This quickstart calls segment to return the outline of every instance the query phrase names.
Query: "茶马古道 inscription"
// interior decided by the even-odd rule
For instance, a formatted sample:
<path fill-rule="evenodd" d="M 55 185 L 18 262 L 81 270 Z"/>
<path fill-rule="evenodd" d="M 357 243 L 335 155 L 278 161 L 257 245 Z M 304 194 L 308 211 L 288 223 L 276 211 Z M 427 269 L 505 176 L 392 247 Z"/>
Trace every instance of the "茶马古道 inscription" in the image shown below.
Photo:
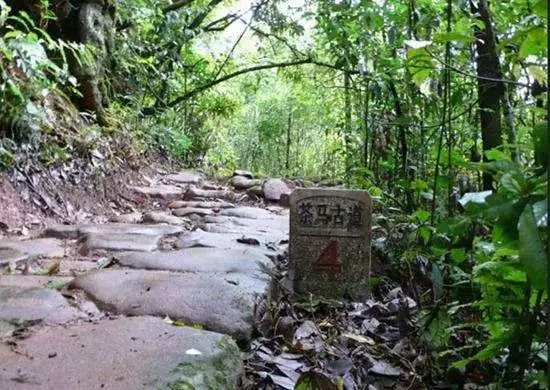
<path fill-rule="evenodd" d="M 296 294 L 310 293 L 326 297 L 340 298 L 345 297 L 358 298 L 367 294 L 370 269 L 370 252 L 372 204 L 370 195 L 365 191 L 317 189 L 296 189 L 290 197 L 290 275 Z"/>

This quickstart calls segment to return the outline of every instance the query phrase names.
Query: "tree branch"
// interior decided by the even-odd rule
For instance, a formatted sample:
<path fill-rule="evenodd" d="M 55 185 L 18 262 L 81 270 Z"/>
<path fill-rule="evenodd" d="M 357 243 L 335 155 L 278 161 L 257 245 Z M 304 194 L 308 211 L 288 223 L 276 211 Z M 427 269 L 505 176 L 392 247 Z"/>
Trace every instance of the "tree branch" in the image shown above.
<path fill-rule="evenodd" d="M 187 28 L 192 30 L 200 26 L 200 25 L 209 14 L 213 11 L 215 7 L 223 1 L 224 0 L 211 0 L 203 11 L 196 16 L 192 21 Z"/>
<path fill-rule="evenodd" d="M 169 102 L 161 106 L 151 107 L 146 107 L 142 109 L 142 115 L 153 115 L 160 109 L 173 107 L 187 100 L 200 93 L 221 83 L 244 74 L 262 70 L 277 68 L 283 68 L 308 64 L 310 64 L 335 70 L 345 72 L 351 75 L 358 75 L 367 76 L 367 73 L 357 70 L 351 70 L 338 67 L 338 66 L 309 58 L 302 59 L 286 62 L 273 63 L 254 66 L 236 71 L 206 83 L 189 91 Z"/>
<path fill-rule="evenodd" d="M 199 93 L 208 89 L 216 85 L 241 75 L 244 74 L 261 70 L 276 68 L 282 68 L 312 63 L 312 59 L 304 59 L 288 62 L 274 63 L 255 66 L 239 70 L 221 77 L 213 80 L 188 92 L 181 96 L 173 100 L 167 104 L 167 107 L 172 107 L 194 96 Z"/>
<path fill-rule="evenodd" d="M 196 0 L 179 0 L 162 8 L 163 13 L 166 13 L 177 10 L 190 4 Z"/>

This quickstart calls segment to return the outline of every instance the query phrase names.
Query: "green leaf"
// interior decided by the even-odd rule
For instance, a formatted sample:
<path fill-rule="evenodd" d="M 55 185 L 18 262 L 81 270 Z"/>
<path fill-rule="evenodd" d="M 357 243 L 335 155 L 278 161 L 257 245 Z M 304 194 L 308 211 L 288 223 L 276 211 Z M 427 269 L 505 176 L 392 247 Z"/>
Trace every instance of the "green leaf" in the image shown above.
<path fill-rule="evenodd" d="M 437 226 L 438 232 L 451 236 L 455 239 L 459 238 L 459 237 L 465 233 L 470 224 L 470 219 L 462 216 L 457 217 L 453 217 L 442 220 Z"/>
<path fill-rule="evenodd" d="M 405 45 L 411 48 L 416 49 L 420 49 L 428 46 L 432 44 L 432 41 L 418 40 L 406 40 L 405 43 Z"/>
<path fill-rule="evenodd" d="M 492 161 L 494 160 L 501 161 L 499 160 L 507 161 L 511 161 L 511 157 L 502 151 L 497 149 L 492 149 L 487 151 L 486 150 L 485 154 L 488 160 Z"/>
<path fill-rule="evenodd" d="M 507 172 L 501 177 L 500 182 L 504 188 L 508 189 L 510 191 L 515 194 L 519 194 L 521 192 L 522 188 L 520 184 L 516 178 L 514 174 L 514 172 Z"/>
<path fill-rule="evenodd" d="M 421 222 L 425 222 L 429 219 L 431 214 L 428 211 L 424 210 L 418 210 L 413 214 L 413 218 L 415 218 L 419 221 Z"/>
<path fill-rule="evenodd" d="M 533 210 L 533 206 L 529 204 L 526 206 L 519 219 L 518 225 L 519 237 L 519 252 L 520 260 L 525 269 L 530 280 L 534 288 L 542 290 L 547 287 L 547 283 L 548 267 L 546 255 L 543 244 L 540 238 L 535 217 Z"/>
<path fill-rule="evenodd" d="M 467 258 L 466 252 L 464 248 L 455 248 L 451 249 L 451 259 L 452 259 L 454 263 L 459 264 L 465 261 Z"/>
<path fill-rule="evenodd" d="M 25 101 L 25 97 L 18 86 L 12 80 L 8 79 L 7 82 L 7 84 L 11 93 L 17 98 L 18 98 L 19 102 L 23 102 Z"/>
<path fill-rule="evenodd" d="M 535 126 L 533 133 L 533 144 L 534 148 L 535 160 L 536 165 L 541 166 L 546 166 L 548 161 L 548 155 L 550 146 L 548 140 L 548 126 L 546 122 L 542 122 Z"/>
<path fill-rule="evenodd" d="M 527 56 L 532 55 L 542 57 L 546 57 L 547 47 L 547 36 L 545 28 L 538 27 L 529 31 L 526 38 L 520 46 L 519 55 L 520 59 L 525 59 Z"/>
<path fill-rule="evenodd" d="M 534 13 L 543 18 L 547 18 L 548 12 L 548 0 L 539 0 L 534 4 L 533 9 Z"/>
<path fill-rule="evenodd" d="M 441 43 L 445 43 L 450 41 L 461 42 L 473 42 L 474 38 L 473 35 L 469 35 L 461 33 L 461 32 L 452 31 L 450 32 L 444 32 L 435 34 L 434 39 L 435 42 Z"/>
<path fill-rule="evenodd" d="M 422 226 L 418 229 L 418 233 L 423 240 L 424 244 L 427 244 L 430 239 L 431 235 L 431 233 L 430 229 L 426 226 Z"/>
<path fill-rule="evenodd" d="M 535 65 L 531 65 L 527 67 L 527 68 L 529 72 L 540 84 L 545 85 L 547 84 L 547 72 L 539 66 Z"/>
<path fill-rule="evenodd" d="M 301 375 L 296 384 L 293 390 L 339 390 L 338 386 L 331 381 L 326 375 L 312 371 L 310 371 Z"/>

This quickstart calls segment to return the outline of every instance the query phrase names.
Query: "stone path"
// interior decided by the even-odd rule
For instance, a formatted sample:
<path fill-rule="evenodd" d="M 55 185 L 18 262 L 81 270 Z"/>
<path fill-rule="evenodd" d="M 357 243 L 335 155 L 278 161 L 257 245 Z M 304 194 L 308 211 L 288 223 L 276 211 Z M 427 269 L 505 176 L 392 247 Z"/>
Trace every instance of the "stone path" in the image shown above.
<path fill-rule="evenodd" d="M 32 232 L 29 239 L 0 238 L 0 266 L 4 269 L 0 278 L 0 388 L 19 389 L 97 388 L 118 389 L 157 388 L 232 388 L 243 366 L 238 345 L 246 346 L 255 332 L 257 304 L 268 289 L 269 279 L 265 271 L 274 265 L 271 259 L 285 251 L 288 238 L 288 210 L 278 205 L 262 208 L 243 205 L 242 198 L 245 190 L 262 183 L 250 177 L 248 172 L 231 180 L 236 186 L 231 189 L 210 182 L 194 172 L 181 172 L 156 178 L 149 186 L 131 187 L 136 194 L 149 199 L 154 208 L 115 217 L 116 222 L 100 225 L 88 224 L 51 226 L 41 232 Z"/>

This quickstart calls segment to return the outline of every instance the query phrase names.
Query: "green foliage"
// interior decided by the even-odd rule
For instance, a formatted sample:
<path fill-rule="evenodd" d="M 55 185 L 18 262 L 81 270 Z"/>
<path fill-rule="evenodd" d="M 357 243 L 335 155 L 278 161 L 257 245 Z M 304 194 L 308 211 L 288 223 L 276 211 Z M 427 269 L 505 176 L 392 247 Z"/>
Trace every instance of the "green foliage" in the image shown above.
<path fill-rule="evenodd" d="M 443 238 L 443 248 L 433 239 L 431 249 L 433 254 L 443 255 L 440 265 L 449 269 L 455 286 L 446 293 L 461 300 L 462 283 L 474 279 L 473 293 L 480 296 L 474 306 L 483 313 L 479 320 L 482 328 L 475 332 L 484 338 L 472 338 L 468 356 L 456 349 L 454 354 L 463 358 L 455 362 L 455 367 L 462 367 L 475 360 L 485 362 L 506 356 L 506 351 L 510 351 L 506 358 L 507 372 L 514 372 L 521 384 L 524 373 L 529 371 L 534 359 L 534 346 L 544 342 L 544 330 L 537 325 L 541 321 L 543 301 L 547 299 L 548 263 L 546 256 L 548 237 L 544 228 L 547 218 L 547 211 L 544 205 L 548 202 L 546 190 L 547 182 L 545 176 L 530 168 L 523 168 L 498 151 L 489 151 L 488 156 L 494 160 L 484 165 L 483 169 L 490 170 L 497 175 L 499 186 L 496 192 L 489 196 L 474 198 L 465 205 L 465 214 L 442 220 L 437 227 L 437 234 Z M 426 327 L 427 334 L 432 340 L 434 331 L 431 325 Z M 448 344 L 438 339 L 433 343 L 441 348 Z M 514 382 L 515 378 L 507 377 L 501 380 Z M 472 234 L 476 231 L 486 231 L 487 234 Z M 432 314 L 432 317 L 439 318 L 440 314 Z M 420 211 L 416 215 L 422 216 L 424 212 Z"/>
<path fill-rule="evenodd" d="M 23 11 L 16 15 L 10 15 L 10 9 L 4 2 L 0 0 L 0 29 L 6 32 L 0 37 L 0 105 L 2 109 L 0 116 L 0 122 L 8 122 L 14 136 L 18 135 L 13 131 L 17 126 L 19 122 L 42 122 L 39 113 L 40 100 L 45 98 L 50 92 L 63 85 L 75 93 L 76 79 L 69 73 L 68 56 L 78 61 L 89 61 L 91 57 L 90 50 L 79 44 L 62 40 L 55 40 L 43 29 L 37 26 L 31 17 Z M 50 18 L 49 14 L 43 16 Z"/>

